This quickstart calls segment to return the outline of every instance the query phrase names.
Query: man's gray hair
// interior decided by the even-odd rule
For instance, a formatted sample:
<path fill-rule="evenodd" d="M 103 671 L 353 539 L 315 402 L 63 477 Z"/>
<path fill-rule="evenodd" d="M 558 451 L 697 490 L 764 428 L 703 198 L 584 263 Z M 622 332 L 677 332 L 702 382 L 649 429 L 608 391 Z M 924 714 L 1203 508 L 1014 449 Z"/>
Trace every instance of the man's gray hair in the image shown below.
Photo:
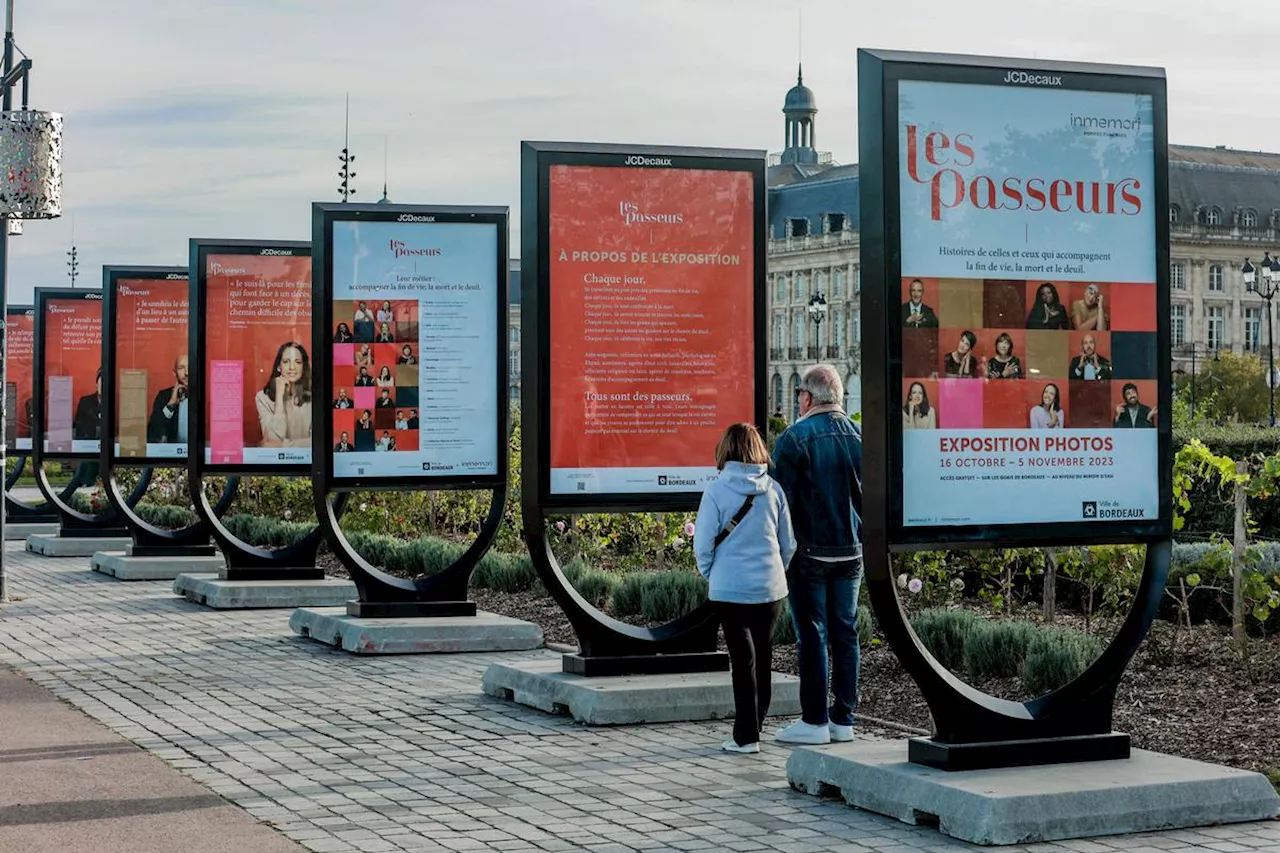
<path fill-rule="evenodd" d="M 829 364 L 819 364 L 807 368 L 802 374 L 800 387 L 804 390 L 809 392 L 815 405 L 832 404 L 843 405 L 844 392 L 842 380 L 836 368 Z"/>

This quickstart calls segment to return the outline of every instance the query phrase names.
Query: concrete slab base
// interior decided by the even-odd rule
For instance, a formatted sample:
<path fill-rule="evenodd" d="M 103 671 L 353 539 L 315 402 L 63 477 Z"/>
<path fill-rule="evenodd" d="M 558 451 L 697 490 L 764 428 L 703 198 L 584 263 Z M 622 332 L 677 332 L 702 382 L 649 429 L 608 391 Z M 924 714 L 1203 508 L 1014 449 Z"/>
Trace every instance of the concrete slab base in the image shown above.
<path fill-rule="evenodd" d="M 296 634 L 352 653 L 377 655 L 517 651 L 539 648 L 543 641 L 542 629 L 533 623 L 482 611 L 471 617 L 361 618 L 347 615 L 344 608 L 306 609 L 295 610 L 290 619 L 290 627 Z"/>
<path fill-rule="evenodd" d="M 220 556 L 180 557 L 135 557 L 119 551 L 100 551 L 91 558 L 91 569 L 123 581 L 141 581 L 174 580 L 181 575 L 194 572 L 211 571 L 215 572 L 225 566 L 225 560 Z"/>
<path fill-rule="evenodd" d="M 937 825 L 942 833 L 978 845 L 1011 845 L 1270 819 L 1280 813 L 1280 798 L 1265 777 L 1256 773 L 1135 749 L 1129 759 L 949 773 L 909 762 L 907 740 L 874 743 L 856 742 L 794 749 L 787 763 L 787 776 L 792 788 L 822 797 L 841 798 L 849 804 L 915 825 Z"/>
<path fill-rule="evenodd" d="M 217 609 L 249 609 L 341 606 L 358 595 L 355 585 L 351 581 L 331 578 L 302 581 L 289 580 L 235 581 L 222 580 L 218 574 L 182 574 L 174 580 L 174 593 L 184 597 L 189 601 Z"/>
<path fill-rule="evenodd" d="M 56 535 L 60 526 L 56 523 L 16 523 L 6 522 L 4 532 L 4 540 L 9 541 L 25 541 L 28 537 L 39 534 Z"/>
<path fill-rule="evenodd" d="M 729 719 L 735 715 L 730 673 L 726 672 L 588 678 L 563 672 L 561 658 L 492 664 L 483 675 L 482 688 L 486 694 L 536 708 L 551 713 L 571 715 L 576 721 L 590 725 L 613 725 Z M 774 673 L 771 715 L 797 715 L 799 711 L 799 681 L 793 676 Z"/>
<path fill-rule="evenodd" d="M 112 551 L 123 552 L 131 542 L 131 537 L 59 537 L 56 532 L 52 534 L 34 534 L 27 537 L 26 551 L 52 557 L 90 557 L 100 551 Z"/>

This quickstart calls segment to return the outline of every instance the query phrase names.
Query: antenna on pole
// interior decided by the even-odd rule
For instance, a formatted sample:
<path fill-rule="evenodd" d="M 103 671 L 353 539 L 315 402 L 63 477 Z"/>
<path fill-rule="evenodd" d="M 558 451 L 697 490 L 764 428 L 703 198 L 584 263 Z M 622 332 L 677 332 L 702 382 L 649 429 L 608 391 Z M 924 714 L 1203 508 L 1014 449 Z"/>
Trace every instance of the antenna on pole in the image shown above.
<path fill-rule="evenodd" d="M 384 181 L 382 197 L 383 203 L 388 201 L 387 187 L 388 167 L 388 136 L 384 134 Z"/>
<path fill-rule="evenodd" d="M 75 215 L 72 213 L 71 224 L 72 222 L 71 235 L 71 247 L 67 254 L 68 260 L 67 264 L 69 277 L 71 282 L 71 287 L 75 289 L 78 272 L 78 253 L 75 241 Z"/>
<path fill-rule="evenodd" d="M 345 204 L 350 196 L 355 194 L 356 190 L 351 185 L 351 181 L 357 174 L 351 168 L 356 157 L 349 151 L 349 91 L 346 95 L 346 104 L 344 118 L 344 145 L 338 158 L 342 166 L 338 174 L 342 181 L 338 190 Z"/>

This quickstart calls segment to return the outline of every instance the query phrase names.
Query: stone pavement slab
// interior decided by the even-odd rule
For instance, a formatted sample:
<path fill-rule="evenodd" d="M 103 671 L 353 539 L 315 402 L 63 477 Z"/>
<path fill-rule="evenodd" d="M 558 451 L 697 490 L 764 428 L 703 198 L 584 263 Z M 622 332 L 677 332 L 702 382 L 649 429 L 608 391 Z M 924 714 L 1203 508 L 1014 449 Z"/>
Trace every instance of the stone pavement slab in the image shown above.
<path fill-rule="evenodd" d="M 481 676 L 490 663 L 560 658 L 546 650 L 462 655 L 357 656 L 293 636 L 285 613 L 271 610 L 218 611 L 188 603 L 160 583 L 122 584 L 85 570 L 85 560 L 34 557 L 12 547 L 5 552 L 12 592 L 23 599 L 0 607 L 0 663 L 9 663 L 64 700 L 312 851 L 336 853 L 363 851 L 785 851 L 791 853 L 979 850 L 937 832 L 791 791 L 784 772 L 789 749 L 768 742 L 760 755 L 733 756 L 717 750 L 731 728 L 724 722 L 594 728 L 488 697 L 480 690 Z M 1280 847 L 1280 822 L 1033 845 L 1034 851 L 1160 849 L 1209 852 L 1230 843 L 1262 851 Z"/>
<path fill-rule="evenodd" d="M 473 616 L 374 618 L 349 616 L 344 608 L 299 608 L 290 615 L 289 626 L 296 634 L 352 653 L 365 655 L 461 653 L 530 650 L 543 646 L 542 628 L 533 623 L 480 610 Z"/>
<path fill-rule="evenodd" d="M 0 850 L 45 853 L 81 850 L 97 853 L 240 853 L 250 850 L 265 853 L 289 853 L 304 849 L 131 743 L 58 700 L 52 694 L 5 667 L 0 667 L 0 763 L 5 784 L 0 786 Z"/>

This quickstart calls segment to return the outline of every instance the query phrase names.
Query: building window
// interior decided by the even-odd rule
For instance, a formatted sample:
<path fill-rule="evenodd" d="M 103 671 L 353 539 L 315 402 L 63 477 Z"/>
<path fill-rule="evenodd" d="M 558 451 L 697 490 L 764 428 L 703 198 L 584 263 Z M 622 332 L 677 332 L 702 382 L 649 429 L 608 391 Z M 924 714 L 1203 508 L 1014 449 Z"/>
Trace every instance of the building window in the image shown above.
<path fill-rule="evenodd" d="M 520 356 L 518 352 L 509 355 L 509 376 L 514 377 L 518 377 L 520 372 Z"/>
<path fill-rule="evenodd" d="M 1244 308 L 1244 340 L 1243 344 L 1245 352 L 1258 352 L 1260 343 L 1261 313 L 1260 308 Z"/>
<path fill-rule="evenodd" d="M 783 381 L 780 375 L 775 374 L 772 381 L 773 399 L 774 409 L 776 413 L 782 413 L 784 405 L 783 396 Z"/>
<path fill-rule="evenodd" d="M 860 267 L 855 269 L 854 274 L 855 278 L 854 287 L 854 296 L 860 295 L 861 289 L 861 274 Z"/>
<path fill-rule="evenodd" d="M 802 348 L 805 344 L 805 331 L 806 319 L 803 313 L 796 313 L 794 317 L 793 330 L 793 347 Z"/>
<path fill-rule="evenodd" d="M 776 314 L 772 316 L 773 332 L 773 347 L 779 349 L 785 346 L 784 336 L 785 330 L 785 320 L 783 315 Z"/>
<path fill-rule="evenodd" d="M 1170 270 L 1170 281 L 1171 289 L 1176 290 L 1186 290 L 1186 283 L 1185 266 L 1182 262 L 1172 263 Z"/>
<path fill-rule="evenodd" d="M 1206 214 L 1206 221 L 1209 226 L 1219 226 L 1222 222 L 1222 210 L 1216 206 L 1209 208 Z"/>
<path fill-rule="evenodd" d="M 1169 220 L 1170 224 L 1177 224 L 1179 217 L 1179 209 L 1177 205 L 1171 205 L 1169 208 Z"/>
<path fill-rule="evenodd" d="M 825 285 L 825 275 L 820 272 L 814 274 L 814 288 L 817 293 L 822 293 Z"/>
<path fill-rule="evenodd" d="M 854 345 L 859 344 L 861 339 L 860 334 L 861 330 L 860 323 L 860 313 L 851 312 L 850 317 L 850 339 Z"/>
<path fill-rule="evenodd" d="M 1241 214 L 1240 220 L 1243 227 L 1250 228 L 1256 227 L 1257 223 L 1257 213 L 1252 209 L 1244 209 Z"/>
<path fill-rule="evenodd" d="M 1184 345 L 1186 338 L 1186 306 L 1182 304 L 1175 304 L 1171 306 L 1171 345 L 1176 348 Z"/>
<path fill-rule="evenodd" d="M 781 274 L 776 277 L 775 294 L 776 301 L 785 302 L 787 297 L 787 287 L 786 276 Z"/>
<path fill-rule="evenodd" d="M 1221 265 L 1214 265 L 1209 266 L 1209 291 L 1223 291 L 1223 269 Z"/>
<path fill-rule="evenodd" d="M 1224 346 L 1225 317 L 1225 306 L 1209 306 L 1206 310 L 1206 322 L 1207 344 L 1210 350 L 1218 350 Z"/>
<path fill-rule="evenodd" d="M 832 332 L 833 336 L 832 341 L 833 345 L 839 348 L 843 348 L 845 344 L 845 325 L 843 312 L 838 309 L 833 312 L 832 323 Z"/>
<path fill-rule="evenodd" d="M 805 275 L 801 273 L 797 273 L 794 278 L 793 300 L 801 300 L 807 298 L 806 283 L 806 279 Z"/>
<path fill-rule="evenodd" d="M 826 214 L 826 230 L 830 233 L 837 233 L 845 230 L 845 215 L 838 213 Z"/>
<path fill-rule="evenodd" d="M 832 286 L 834 298 L 843 298 L 844 294 L 844 284 L 845 274 L 843 270 L 838 269 L 833 272 L 833 282 Z"/>
<path fill-rule="evenodd" d="M 788 226 L 789 236 L 798 237 L 809 236 L 809 221 L 804 218 L 792 218 L 788 220 Z"/>

